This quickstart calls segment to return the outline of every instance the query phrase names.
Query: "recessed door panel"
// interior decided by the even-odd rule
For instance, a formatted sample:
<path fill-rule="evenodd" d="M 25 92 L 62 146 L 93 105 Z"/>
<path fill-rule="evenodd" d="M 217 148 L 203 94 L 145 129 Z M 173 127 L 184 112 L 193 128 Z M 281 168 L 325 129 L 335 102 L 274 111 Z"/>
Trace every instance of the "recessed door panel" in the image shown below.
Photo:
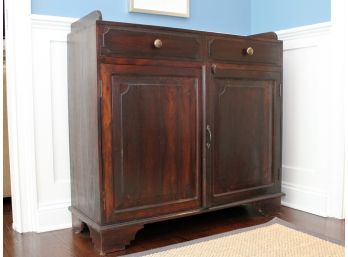
<path fill-rule="evenodd" d="M 200 205 L 201 176 L 200 171 L 201 164 L 200 147 L 200 126 L 201 116 L 200 112 L 201 82 L 199 76 L 195 77 L 199 70 L 193 70 L 190 75 L 182 74 L 181 69 L 175 68 L 178 72 L 164 68 L 159 68 L 159 73 L 154 70 L 150 73 L 142 74 L 141 70 L 133 70 L 131 66 L 127 69 L 117 72 L 110 72 L 107 77 L 110 83 L 111 108 L 112 158 L 112 200 L 112 209 L 111 220 L 123 221 L 186 210 L 197 209 Z"/>
<path fill-rule="evenodd" d="M 276 153 L 280 143 L 280 107 L 279 74 L 264 74 L 260 72 L 249 77 L 247 71 L 232 71 L 225 70 L 222 76 L 213 77 L 212 92 L 214 92 L 213 101 L 213 136 L 211 153 L 212 159 L 212 176 L 211 187 L 212 205 L 226 204 L 249 199 L 264 194 L 275 192 L 279 185 L 278 177 L 279 159 Z"/>

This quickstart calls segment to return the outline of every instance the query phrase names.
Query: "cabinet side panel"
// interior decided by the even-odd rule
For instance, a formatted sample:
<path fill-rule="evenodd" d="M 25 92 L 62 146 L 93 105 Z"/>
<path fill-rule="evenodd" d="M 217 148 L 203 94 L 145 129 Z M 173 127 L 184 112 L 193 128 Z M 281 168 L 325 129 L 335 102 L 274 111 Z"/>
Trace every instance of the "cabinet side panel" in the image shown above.
<path fill-rule="evenodd" d="M 78 210 L 97 223 L 101 223 L 100 202 L 100 176 L 99 155 L 100 151 L 99 140 L 99 102 L 97 78 L 96 26 L 96 22 L 87 24 L 82 20 L 73 24 L 72 31 L 68 37 L 68 89 L 69 111 L 69 127 L 70 149 L 72 207 Z"/>

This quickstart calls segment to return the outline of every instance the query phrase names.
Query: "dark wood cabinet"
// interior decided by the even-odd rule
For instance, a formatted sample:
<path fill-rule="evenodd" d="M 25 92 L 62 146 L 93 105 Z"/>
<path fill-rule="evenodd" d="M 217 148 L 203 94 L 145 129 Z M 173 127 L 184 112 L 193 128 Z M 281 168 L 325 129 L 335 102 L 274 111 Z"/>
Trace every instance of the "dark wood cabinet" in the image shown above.
<path fill-rule="evenodd" d="M 281 90 L 282 72 L 282 42 L 272 33 L 244 37 L 213 33 L 102 21 L 100 12 L 96 11 L 72 24 L 72 30 L 68 37 L 69 115 L 72 203 L 73 226 L 77 231 L 88 225 L 95 248 L 101 253 L 123 249 L 146 223 L 187 216 L 243 204 L 255 204 L 259 207 L 268 206 L 270 202 L 279 207 L 281 194 L 281 124 L 282 102 Z"/>

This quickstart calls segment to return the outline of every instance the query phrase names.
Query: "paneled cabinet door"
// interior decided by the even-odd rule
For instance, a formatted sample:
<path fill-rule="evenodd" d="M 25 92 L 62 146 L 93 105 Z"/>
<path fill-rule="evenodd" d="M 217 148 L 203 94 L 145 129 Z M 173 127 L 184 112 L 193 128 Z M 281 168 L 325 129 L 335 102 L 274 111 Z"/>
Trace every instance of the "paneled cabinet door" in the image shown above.
<path fill-rule="evenodd" d="M 248 200 L 252 198 L 274 193 L 280 193 L 280 173 L 281 115 L 281 73 L 268 67 L 268 71 L 246 70 L 237 66 L 219 65 L 212 65 L 211 83 L 209 89 L 211 108 L 211 116 L 207 133 L 211 134 L 210 159 L 211 181 L 210 185 L 211 197 L 210 201 L 213 206 Z"/>
<path fill-rule="evenodd" d="M 101 68 L 102 89 L 101 112 L 103 169 L 105 197 L 104 207 L 106 211 L 106 222 L 119 222 L 157 216 L 190 210 L 198 209 L 201 205 L 201 125 L 202 72 L 200 68 L 186 68 L 103 64 Z"/>

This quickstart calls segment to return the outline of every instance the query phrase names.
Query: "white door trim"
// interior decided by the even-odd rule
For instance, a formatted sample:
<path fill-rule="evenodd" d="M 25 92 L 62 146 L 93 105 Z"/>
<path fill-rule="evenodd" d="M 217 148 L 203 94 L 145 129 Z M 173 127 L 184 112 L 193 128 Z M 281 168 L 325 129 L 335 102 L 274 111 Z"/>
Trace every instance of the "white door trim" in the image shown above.
<path fill-rule="evenodd" d="M 35 169 L 35 146 L 33 96 L 32 76 L 31 17 L 31 0 L 5 0 L 6 30 L 6 45 L 7 77 L 9 142 L 12 196 L 13 228 L 20 233 L 25 232 L 34 231 L 37 225 L 37 217 L 36 212 L 37 206 L 36 178 Z"/>
<path fill-rule="evenodd" d="M 348 167 L 348 157 L 347 153 L 348 139 L 348 86 L 348 68 L 347 66 L 348 50 L 347 46 L 348 42 L 348 24 L 348 5 L 346 0 L 331 0 L 331 35 L 330 39 L 331 43 L 330 64 L 331 66 L 330 75 L 332 87 L 332 96 L 336 99 L 335 101 L 338 112 L 334 115 L 333 119 L 340 124 L 339 128 L 332 128 L 332 148 L 338 148 L 339 155 L 335 150 L 336 155 L 332 157 L 333 162 L 332 164 L 334 168 L 332 170 L 328 170 L 328 182 L 329 186 L 328 191 L 328 215 L 339 218 L 344 218 L 344 183 L 345 171 Z M 331 84 L 327 86 L 331 88 Z"/>

